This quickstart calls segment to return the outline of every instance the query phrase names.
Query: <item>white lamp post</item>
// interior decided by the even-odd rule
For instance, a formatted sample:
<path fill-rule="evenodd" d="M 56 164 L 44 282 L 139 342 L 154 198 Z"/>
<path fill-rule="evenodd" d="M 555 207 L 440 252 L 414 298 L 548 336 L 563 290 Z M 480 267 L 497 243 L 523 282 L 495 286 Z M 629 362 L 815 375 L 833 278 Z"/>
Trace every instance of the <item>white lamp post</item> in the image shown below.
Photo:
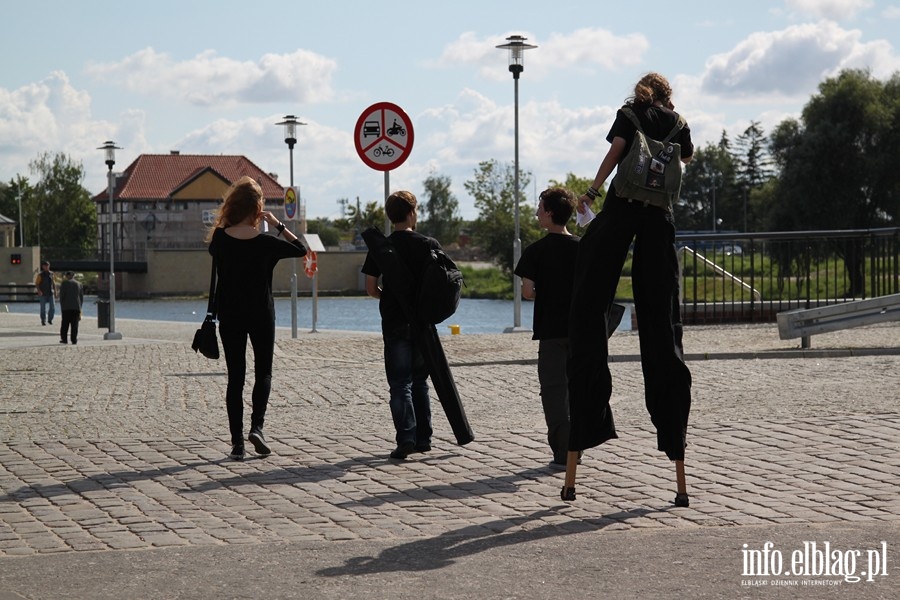
<path fill-rule="evenodd" d="M 508 50 L 509 58 L 509 71 L 513 74 L 514 84 L 514 101 L 515 109 L 514 132 L 515 145 L 514 174 L 514 216 L 515 230 L 513 244 L 513 268 L 517 264 L 521 256 L 521 248 L 519 214 L 520 202 L 519 191 L 519 135 L 518 86 L 520 74 L 524 71 L 524 50 L 537 48 L 537 46 L 525 43 L 526 38 L 518 35 L 513 35 L 505 39 L 508 43 L 496 46 L 497 48 Z M 506 332 L 521 330 L 521 281 L 519 277 L 514 275 L 514 320 L 512 329 L 507 329 Z"/>
<path fill-rule="evenodd" d="M 109 316 L 108 331 L 104 336 L 104 340 L 122 340 L 122 334 L 115 331 L 115 276 L 114 263 L 115 259 L 114 226 L 114 198 L 115 176 L 113 172 L 113 167 L 115 163 L 115 150 L 123 148 L 116 147 L 114 141 L 106 141 L 103 146 L 97 148 L 105 151 L 105 162 L 108 167 L 108 195 L 109 199 L 108 222 L 109 250 Z"/>
<path fill-rule="evenodd" d="M 293 149 L 297 141 L 297 126 L 306 124 L 298 121 L 294 115 L 287 115 L 282 122 L 276 124 L 284 126 L 284 139 L 289 148 L 290 162 L 290 186 L 294 187 Z M 298 286 L 297 273 L 297 259 L 292 257 L 291 295 L 292 338 L 297 338 L 297 290 Z M 291 232 L 297 235 L 296 227 L 293 225 L 294 221 L 289 221 L 290 228 Z M 300 207 L 300 202 L 298 197 L 297 202 L 297 210 L 299 213 Z"/>

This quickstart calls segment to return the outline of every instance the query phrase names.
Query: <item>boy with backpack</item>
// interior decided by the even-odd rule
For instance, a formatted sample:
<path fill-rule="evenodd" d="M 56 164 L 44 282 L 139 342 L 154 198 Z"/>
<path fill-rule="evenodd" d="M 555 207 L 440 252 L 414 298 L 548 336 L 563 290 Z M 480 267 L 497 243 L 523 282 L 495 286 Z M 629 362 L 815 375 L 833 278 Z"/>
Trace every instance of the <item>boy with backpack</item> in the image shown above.
<path fill-rule="evenodd" d="M 379 299 L 384 345 L 385 370 L 390 392 L 389 404 L 396 433 L 396 448 L 390 454 L 391 459 L 402 460 L 414 452 L 426 452 L 431 450 L 432 423 L 427 368 L 420 345 L 407 312 L 421 286 L 421 277 L 432 258 L 432 250 L 442 250 L 438 242 L 415 231 L 417 222 L 417 199 L 410 191 L 399 191 L 390 195 L 385 202 L 385 211 L 393 226 L 393 231 L 388 239 L 409 274 L 406 293 L 411 293 L 411 297 L 398 297 L 399 290 L 377 284 L 382 273 L 370 250 L 361 270 L 366 276 L 366 290 L 369 296 Z"/>

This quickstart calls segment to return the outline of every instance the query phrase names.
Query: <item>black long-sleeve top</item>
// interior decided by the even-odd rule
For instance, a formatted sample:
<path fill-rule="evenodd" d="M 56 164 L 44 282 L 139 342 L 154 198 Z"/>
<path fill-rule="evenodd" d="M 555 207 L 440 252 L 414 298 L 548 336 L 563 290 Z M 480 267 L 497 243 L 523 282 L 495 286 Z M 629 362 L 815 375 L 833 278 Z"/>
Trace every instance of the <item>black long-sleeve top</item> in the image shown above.
<path fill-rule="evenodd" d="M 237 239 L 227 234 L 223 228 L 215 229 L 208 251 L 215 258 L 217 275 L 216 302 L 218 318 L 221 322 L 241 320 L 259 321 L 266 320 L 274 323 L 275 313 L 272 287 L 273 269 L 281 258 L 303 257 L 308 251 L 299 239 L 289 242 L 271 235 L 261 234 L 249 239 Z"/>

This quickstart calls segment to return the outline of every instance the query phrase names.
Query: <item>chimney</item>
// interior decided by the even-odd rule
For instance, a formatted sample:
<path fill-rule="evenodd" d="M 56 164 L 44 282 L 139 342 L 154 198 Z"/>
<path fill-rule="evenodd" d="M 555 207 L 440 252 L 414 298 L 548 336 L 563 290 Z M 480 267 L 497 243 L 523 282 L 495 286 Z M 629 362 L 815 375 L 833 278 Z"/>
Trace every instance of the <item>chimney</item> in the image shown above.
<path fill-rule="evenodd" d="M 180 155 L 180 151 L 178 150 L 171 150 L 170 153 L 172 155 L 176 155 L 174 156 Z"/>

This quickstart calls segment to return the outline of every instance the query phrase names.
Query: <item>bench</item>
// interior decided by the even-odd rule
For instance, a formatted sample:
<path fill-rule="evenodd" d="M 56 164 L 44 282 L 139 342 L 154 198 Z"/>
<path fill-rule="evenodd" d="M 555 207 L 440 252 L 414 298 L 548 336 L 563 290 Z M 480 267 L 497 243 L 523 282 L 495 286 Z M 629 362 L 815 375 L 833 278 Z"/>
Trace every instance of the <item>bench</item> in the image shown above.
<path fill-rule="evenodd" d="M 790 310 L 778 313 L 777 318 L 780 339 L 791 339 L 799 337 L 802 339 L 802 348 L 809 348 L 811 335 L 895 320 L 900 320 L 900 293 L 870 299 L 853 301 L 818 308 Z"/>

